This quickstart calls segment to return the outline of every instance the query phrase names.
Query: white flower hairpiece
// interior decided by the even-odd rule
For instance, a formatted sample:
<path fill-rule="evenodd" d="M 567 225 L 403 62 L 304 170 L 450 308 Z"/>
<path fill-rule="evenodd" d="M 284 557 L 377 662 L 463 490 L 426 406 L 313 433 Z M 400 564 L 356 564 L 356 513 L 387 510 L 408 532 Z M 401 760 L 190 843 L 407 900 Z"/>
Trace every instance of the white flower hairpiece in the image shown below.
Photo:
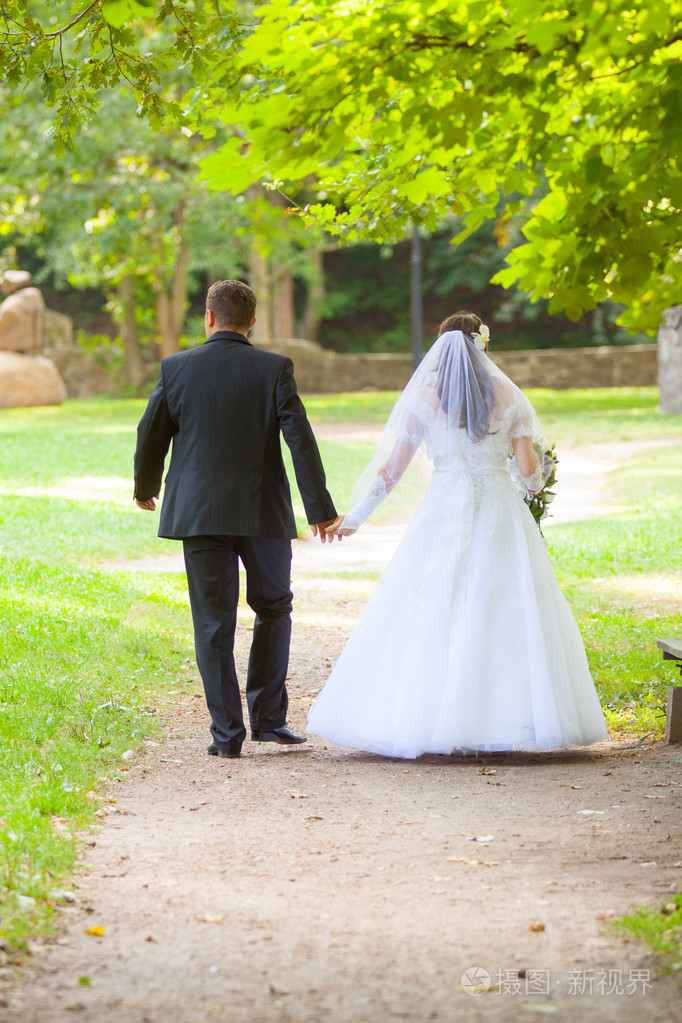
<path fill-rule="evenodd" d="M 489 329 L 487 325 L 481 324 L 478 332 L 473 334 L 472 337 L 477 348 L 482 351 L 485 351 L 489 341 L 490 335 Z"/>

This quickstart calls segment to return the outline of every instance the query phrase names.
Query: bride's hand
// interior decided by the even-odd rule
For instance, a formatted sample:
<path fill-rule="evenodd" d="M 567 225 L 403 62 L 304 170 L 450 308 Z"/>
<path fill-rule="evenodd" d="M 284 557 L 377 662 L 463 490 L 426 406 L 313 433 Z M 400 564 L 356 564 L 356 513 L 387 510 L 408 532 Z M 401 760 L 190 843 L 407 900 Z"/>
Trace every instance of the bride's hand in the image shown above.
<path fill-rule="evenodd" d="M 333 522 L 331 526 L 327 527 L 327 532 L 337 535 L 340 539 L 345 536 L 351 536 L 358 530 L 349 528 L 343 528 L 343 524 L 345 516 L 341 515 Z"/>

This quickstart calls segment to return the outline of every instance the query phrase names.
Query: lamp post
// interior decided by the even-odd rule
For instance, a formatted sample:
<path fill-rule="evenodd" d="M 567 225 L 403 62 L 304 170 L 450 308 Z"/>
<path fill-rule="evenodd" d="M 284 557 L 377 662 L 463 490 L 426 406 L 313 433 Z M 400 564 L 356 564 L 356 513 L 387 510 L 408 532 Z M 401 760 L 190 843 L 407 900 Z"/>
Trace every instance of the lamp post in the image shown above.
<path fill-rule="evenodd" d="M 410 298 L 413 365 L 414 370 L 418 367 L 422 358 L 423 336 L 422 268 L 422 246 L 418 227 L 414 224 L 412 234 L 411 265 L 411 285 Z"/>

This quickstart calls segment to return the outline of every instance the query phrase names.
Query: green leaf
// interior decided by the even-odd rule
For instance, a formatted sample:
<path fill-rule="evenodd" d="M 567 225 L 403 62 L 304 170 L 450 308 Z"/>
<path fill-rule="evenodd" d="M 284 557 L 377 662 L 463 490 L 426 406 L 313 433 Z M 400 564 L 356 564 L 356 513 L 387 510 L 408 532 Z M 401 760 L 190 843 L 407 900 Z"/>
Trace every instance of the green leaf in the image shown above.
<path fill-rule="evenodd" d="M 120 28 L 127 23 L 140 17 L 150 19 L 154 17 L 155 9 L 155 0 L 107 0 L 102 5 L 102 15 L 109 24 L 116 28 Z"/>

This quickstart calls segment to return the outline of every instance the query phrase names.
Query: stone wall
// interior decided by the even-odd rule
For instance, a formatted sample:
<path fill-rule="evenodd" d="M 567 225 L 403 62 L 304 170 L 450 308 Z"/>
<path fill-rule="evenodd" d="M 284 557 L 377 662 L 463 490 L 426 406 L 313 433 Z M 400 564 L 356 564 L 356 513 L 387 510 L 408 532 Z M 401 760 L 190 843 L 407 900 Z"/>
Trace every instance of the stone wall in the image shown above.
<path fill-rule="evenodd" d="M 657 382 L 657 344 L 614 347 L 534 350 L 511 352 L 491 352 L 494 362 L 522 388 L 539 387 L 562 389 L 575 387 L 654 386 Z M 337 354 L 305 340 L 290 340 L 258 345 L 290 356 L 294 362 L 296 379 L 300 391 L 308 393 L 334 393 L 366 389 L 401 390 L 413 372 L 411 355 L 395 354 Z"/>
<path fill-rule="evenodd" d="M 555 389 L 601 387 L 640 386 L 654 386 L 657 382 L 657 362 L 658 346 L 654 344 L 630 346 L 564 349 L 492 353 L 495 361 L 505 373 L 509 376 L 522 388 L 537 387 L 547 387 Z"/>

